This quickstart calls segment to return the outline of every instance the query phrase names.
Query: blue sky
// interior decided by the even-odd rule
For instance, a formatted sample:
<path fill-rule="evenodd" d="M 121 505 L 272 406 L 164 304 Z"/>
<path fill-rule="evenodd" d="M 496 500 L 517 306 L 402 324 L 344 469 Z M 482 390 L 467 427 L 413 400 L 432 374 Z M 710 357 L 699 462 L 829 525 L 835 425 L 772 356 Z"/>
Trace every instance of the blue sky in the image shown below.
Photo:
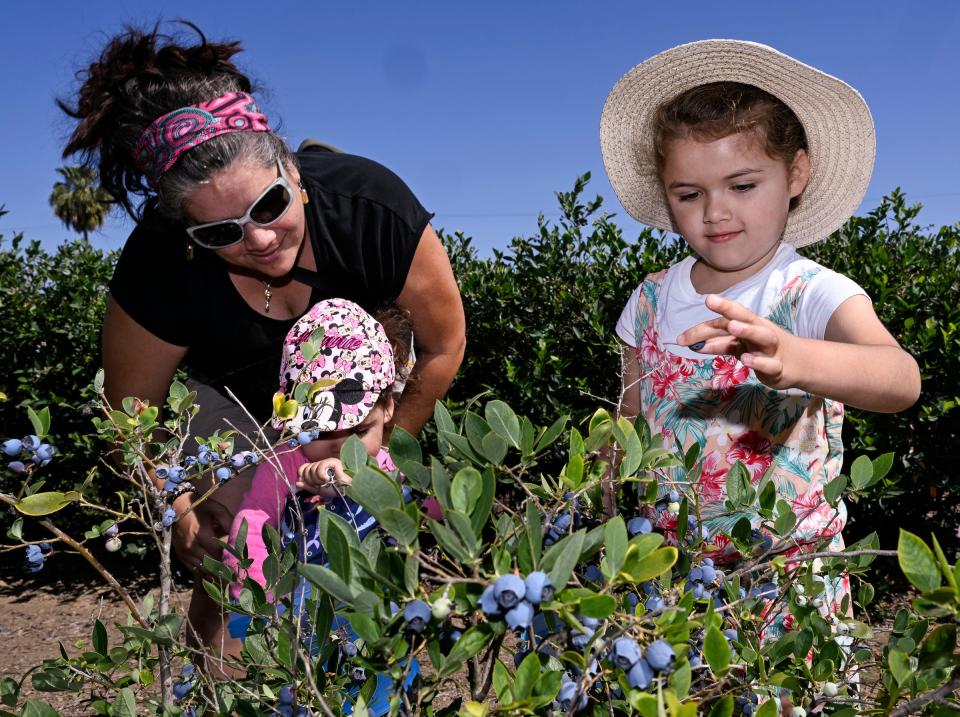
<path fill-rule="evenodd" d="M 849 82 L 865 96 L 877 124 L 878 158 L 862 212 L 897 185 L 925 207 L 920 220 L 937 225 L 960 221 L 960 144 L 956 79 L 960 66 L 960 5 L 954 2 L 766 2 L 658 4 L 639 2 L 391 2 L 207 3 L 163 1 L 149 3 L 91 0 L 84 2 L 11 3 L 5 9 L 0 35 L 0 80 L 4 99 L 0 122 L 0 201 L 10 212 L 0 220 L 0 233 L 8 237 L 19 230 L 51 247 L 69 235 L 50 211 L 47 201 L 69 128 L 52 99 L 70 93 L 75 74 L 123 24 L 184 17 L 198 23 L 211 39 L 239 38 L 247 49 L 238 60 L 265 88 L 260 104 L 292 144 L 310 135 L 384 163 L 404 178 L 435 216 L 435 226 L 463 230 L 483 252 L 535 231 L 537 213 L 557 216 L 554 192 L 569 190 L 578 174 L 593 173 L 588 192 L 601 194 L 630 237 L 640 229 L 622 210 L 604 176 L 598 144 L 598 122 L 605 95 L 624 72 L 648 56 L 676 44 L 711 37 L 732 37 L 764 42 Z M 131 226 L 123 217 L 112 217 L 92 241 L 103 247 L 120 247 Z"/>

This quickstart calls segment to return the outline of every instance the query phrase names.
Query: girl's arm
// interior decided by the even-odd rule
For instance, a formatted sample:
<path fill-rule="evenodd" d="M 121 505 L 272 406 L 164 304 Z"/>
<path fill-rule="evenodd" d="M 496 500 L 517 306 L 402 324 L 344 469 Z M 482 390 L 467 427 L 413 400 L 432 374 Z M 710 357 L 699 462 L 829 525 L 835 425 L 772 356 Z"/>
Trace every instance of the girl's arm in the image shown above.
<path fill-rule="evenodd" d="M 632 421 L 640 414 L 640 377 L 639 348 L 624 344 L 621 348 L 621 362 L 622 384 L 620 403 L 618 410 L 618 417 L 624 417 Z"/>
<path fill-rule="evenodd" d="M 850 297 L 837 308 L 827 324 L 824 340 L 796 337 L 738 303 L 711 294 L 705 304 L 721 317 L 686 330 L 677 341 L 688 346 L 703 341 L 702 353 L 736 355 L 745 366 L 752 368 L 762 383 L 777 389 L 795 388 L 865 410 L 888 413 L 904 410 L 916 401 L 920 392 L 920 375 L 917 363 L 897 342 L 878 319 L 868 298 L 862 295 Z"/>
<path fill-rule="evenodd" d="M 445 395 L 462 361 L 465 348 L 465 320 L 461 296 L 446 253 L 441 242 L 431 226 L 427 225 L 418 245 L 402 291 L 397 299 L 397 304 L 410 312 L 417 348 L 417 359 L 414 369 L 416 389 L 401 401 L 393 422 L 416 435 L 433 414 L 435 401 Z"/>

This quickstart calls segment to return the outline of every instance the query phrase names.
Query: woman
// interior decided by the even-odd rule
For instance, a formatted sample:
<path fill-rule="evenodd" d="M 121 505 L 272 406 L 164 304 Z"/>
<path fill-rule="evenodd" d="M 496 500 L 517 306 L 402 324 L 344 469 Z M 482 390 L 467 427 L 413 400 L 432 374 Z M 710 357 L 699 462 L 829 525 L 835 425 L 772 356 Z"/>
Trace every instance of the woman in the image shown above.
<path fill-rule="evenodd" d="M 162 405 L 175 370 L 186 367 L 202 411 L 190 428 L 201 437 L 236 425 L 252 436 L 252 427 L 228 395 L 232 392 L 261 425 L 270 417 L 282 339 L 296 319 L 321 298 L 349 298 L 369 310 L 392 301 L 410 313 L 416 339 L 416 392 L 399 406 L 394 423 L 416 434 L 431 414 L 435 400 L 445 393 L 461 362 L 465 345 L 463 307 L 448 259 L 424 209 L 400 179 L 379 164 L 355 156 L 317 150 L 294 154 L 272 130 L 251 95 L 251 81 L 231 62 L 239 43 L 209 43 L 192 24 L 200 39 L 192 46 L 153 31 L 130 30 L 112 39 L 86 72 L 75 103 L 58 102 L 78 123 L 63 154 L 98 158 L 101 183 L 138 222 L 116 266 L 102 333 L 106 396 L 113 404 L 130 395 Z M 200 570 L 204 554 L 220 557 L 215 537 L 224 537 L 250 476 L 231 481 L 191 512 L 189 495 L 178 498 L 174 544 L 179 558 L 189 569 Z M 220 639 L 221 625 L 198 580 L 189 615 L 205 644 Z"/>

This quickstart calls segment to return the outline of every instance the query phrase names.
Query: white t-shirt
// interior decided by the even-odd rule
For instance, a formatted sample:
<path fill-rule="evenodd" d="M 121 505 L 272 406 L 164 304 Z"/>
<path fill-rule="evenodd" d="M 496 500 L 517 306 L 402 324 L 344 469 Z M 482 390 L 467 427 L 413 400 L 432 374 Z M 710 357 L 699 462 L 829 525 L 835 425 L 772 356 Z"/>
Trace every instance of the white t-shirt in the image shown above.
<path fill-rule="evenodd" d="M 692 284 L 690 274 L 697 258 L 691 255 L 669 268 L 662 281 L 658 296 L 657 321 L 661 340 L 672 354 L 702 360 L 703 355 L 672 343 L 684 330 L 719 316 L 705 306 L 706 295 L 697 293 Z M 718 294 L 735 301 L 762 317 L 769 313 L 772 303 L 781 293 L 785 285 L 801 274 L 821 265 L 801 256 L 791 244 L 781 243 L 771 261 L 760 272 Z M 820 272 L 810 280 L 801 296 L 797 313 L 796 336 L 823 340 L 827 324 L 836 309 L 849 297 L 866 293 L 858 284 L 842 274 L 822 267 Z M 641 287 L 636 287 L 617 322 L 616 333 L 629 346 L 638 346 L 635 331 L 637 303 Z"/>

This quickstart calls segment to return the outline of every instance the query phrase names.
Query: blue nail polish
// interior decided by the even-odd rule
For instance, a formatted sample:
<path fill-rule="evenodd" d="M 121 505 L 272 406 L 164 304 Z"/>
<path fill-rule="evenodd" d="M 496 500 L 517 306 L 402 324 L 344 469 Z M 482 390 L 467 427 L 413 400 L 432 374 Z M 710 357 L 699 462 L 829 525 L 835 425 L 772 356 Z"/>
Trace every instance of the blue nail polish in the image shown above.
<path fill-rule="evenodd" d="M 704 346 L 705 345 L 705 341 L 699 341 L 689 346 L 689 349 L 693 351 L 697 351 L 701 350 Z"/>

